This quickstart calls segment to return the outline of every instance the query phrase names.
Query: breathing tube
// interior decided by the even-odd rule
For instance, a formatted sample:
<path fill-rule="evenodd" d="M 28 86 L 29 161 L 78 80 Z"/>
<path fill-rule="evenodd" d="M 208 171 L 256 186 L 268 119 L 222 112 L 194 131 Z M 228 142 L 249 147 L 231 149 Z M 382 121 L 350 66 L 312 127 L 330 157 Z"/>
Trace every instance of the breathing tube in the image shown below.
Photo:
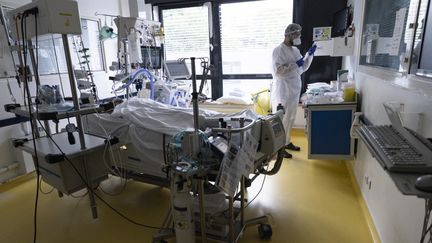
<path fill-rule="evenodd" d="M 153 101 L 154 99 L 154 88 L 155 76 L 148 70 L 144 68 L 141 68 L 137 70 L 132 74 L 131 73 L 131 77 L 127 83 L 123 85 L 123 88 L 128 88 L 131 84 L 135 82 L 135 81 L 140 75 L 144 75 L 146 78 L 150 80 L 151 92 L 150 97 Z"/>

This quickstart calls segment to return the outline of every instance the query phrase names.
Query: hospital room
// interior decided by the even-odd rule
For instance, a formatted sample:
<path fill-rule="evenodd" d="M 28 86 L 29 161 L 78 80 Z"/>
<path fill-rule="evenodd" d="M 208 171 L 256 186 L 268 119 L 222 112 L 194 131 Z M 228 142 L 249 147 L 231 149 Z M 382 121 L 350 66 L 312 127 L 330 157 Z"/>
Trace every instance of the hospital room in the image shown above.
<path fill-rule="evenodd" d="M 205 242 L 251 243 L 266 242 L 301 243 L 432 243 L 432 13 L 432 0 L 47 0 L 0 0 L 0 243 L 117 243 L 182 243 Z"/>

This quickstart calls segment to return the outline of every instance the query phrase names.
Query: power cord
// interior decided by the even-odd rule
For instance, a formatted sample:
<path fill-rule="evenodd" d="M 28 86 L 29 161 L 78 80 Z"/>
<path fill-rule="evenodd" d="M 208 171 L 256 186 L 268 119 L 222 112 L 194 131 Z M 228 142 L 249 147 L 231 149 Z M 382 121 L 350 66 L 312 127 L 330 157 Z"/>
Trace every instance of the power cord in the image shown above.
<path fill-rule="evenodd" d="M 423 226 L 422 234 L 421 238 L 420 243 L 424 243 L 427 236 L 429 233 L 429 239 L 427 242 L 431 243 L 432 241 L 432 230 L 431 232 L 432 225 L 429 225 L 429 222 L 432 209 L 432 200 L 430 199 L 425 199 L 425 212 Z"/>
<path fill-rule="evenodd" d="M 54 191 L 54 187 L 50 187 L 52 188 L 48 191 L 47 192 L 43 191 L 42 187 L 42 183 L 43 179 L 41 177 L 39 180 L 39 190 L 42 194 L 47 195 L 53 192 Z"/>
<path fill-rule="evenodd" d="M 246 204 L 245 207 L 246 208 L 259 196 L 263 189 L 267 176 L 268 175 L 264 174 L 264 177 L 260 188 L 258 192 L 253 199 Z M 268 165 L 267 168 L 266 170 L 268 170 Z"/>
<path fill-rule="evenodd" d="M 21 16 L 21 29 L 23 53 L 24 63 L 24 68 L 23 68 L 25 87 L 25 94 L 27 91 L 27 100 L 29 111 L 30 121 L 32 133 L 33 145 L 35 153 L 34 161 L 35 163 L 37 177 L 36 180 L 36 196 L 34 205 L 33 226 L 33 242 L 36 243 L 37 237 L 37 217 L 39 194 L 40 178 L 39 163 L 35 138 L 35 129 L 37 129 L 37 123 L 36 125 L 33 118 L 32 105 L 31 94 L 29 89 L 27 67 L 27 56 L 28 48 L 26 43 L 27 37 L 27 27 L 26 20 L 28 16 L 29 12 L 24 12 Z M 37 35 L 37 12 L 33 13 L 35 17 L 36 37 Z M 38 108 L 36 103 L 36 109 Z M 36 110 L 36 114 L 37 114 L 37 110 Z"/>

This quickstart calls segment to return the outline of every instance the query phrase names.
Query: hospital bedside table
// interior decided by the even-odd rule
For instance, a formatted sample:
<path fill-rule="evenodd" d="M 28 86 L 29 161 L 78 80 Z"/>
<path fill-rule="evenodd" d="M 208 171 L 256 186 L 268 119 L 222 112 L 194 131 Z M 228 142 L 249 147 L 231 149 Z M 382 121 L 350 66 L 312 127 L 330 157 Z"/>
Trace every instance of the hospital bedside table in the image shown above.
<path fill-rule="evenodd" d="M 355 140 L 350 137 L 350 130 L 354 115 L 357 108 L 357 102 L 342 102 L 344 103 L 330 104 L 305 104 L 304 106 L 306 119 L 307 120 L 306 124 L 307 137 L 309 142 L 308 153 L 308 159 L 347 160 L 354 159 Z"/>

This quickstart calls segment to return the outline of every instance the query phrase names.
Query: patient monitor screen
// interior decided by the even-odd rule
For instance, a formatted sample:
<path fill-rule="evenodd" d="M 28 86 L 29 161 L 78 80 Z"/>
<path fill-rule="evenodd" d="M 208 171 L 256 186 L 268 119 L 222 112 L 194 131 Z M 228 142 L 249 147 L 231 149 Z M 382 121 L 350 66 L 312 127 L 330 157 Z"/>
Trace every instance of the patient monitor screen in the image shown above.
<path fill-rule="evenodd" d="M 176 79 L 189 78 L 190 74 L 187 66 L 186 63 L 182 62 L 174 61 L 166 61 L 165 65 L 167 74 L 170 79 Z"/>
<path fill-rule="evenodd" d="M 143 62 L 142 65 L 146 68 L 159 69 L 161 68 L 162 58 L 163 49 L 160 47 L 154 47 L 142 46 L 141 49 L 142 58 Z"/>

